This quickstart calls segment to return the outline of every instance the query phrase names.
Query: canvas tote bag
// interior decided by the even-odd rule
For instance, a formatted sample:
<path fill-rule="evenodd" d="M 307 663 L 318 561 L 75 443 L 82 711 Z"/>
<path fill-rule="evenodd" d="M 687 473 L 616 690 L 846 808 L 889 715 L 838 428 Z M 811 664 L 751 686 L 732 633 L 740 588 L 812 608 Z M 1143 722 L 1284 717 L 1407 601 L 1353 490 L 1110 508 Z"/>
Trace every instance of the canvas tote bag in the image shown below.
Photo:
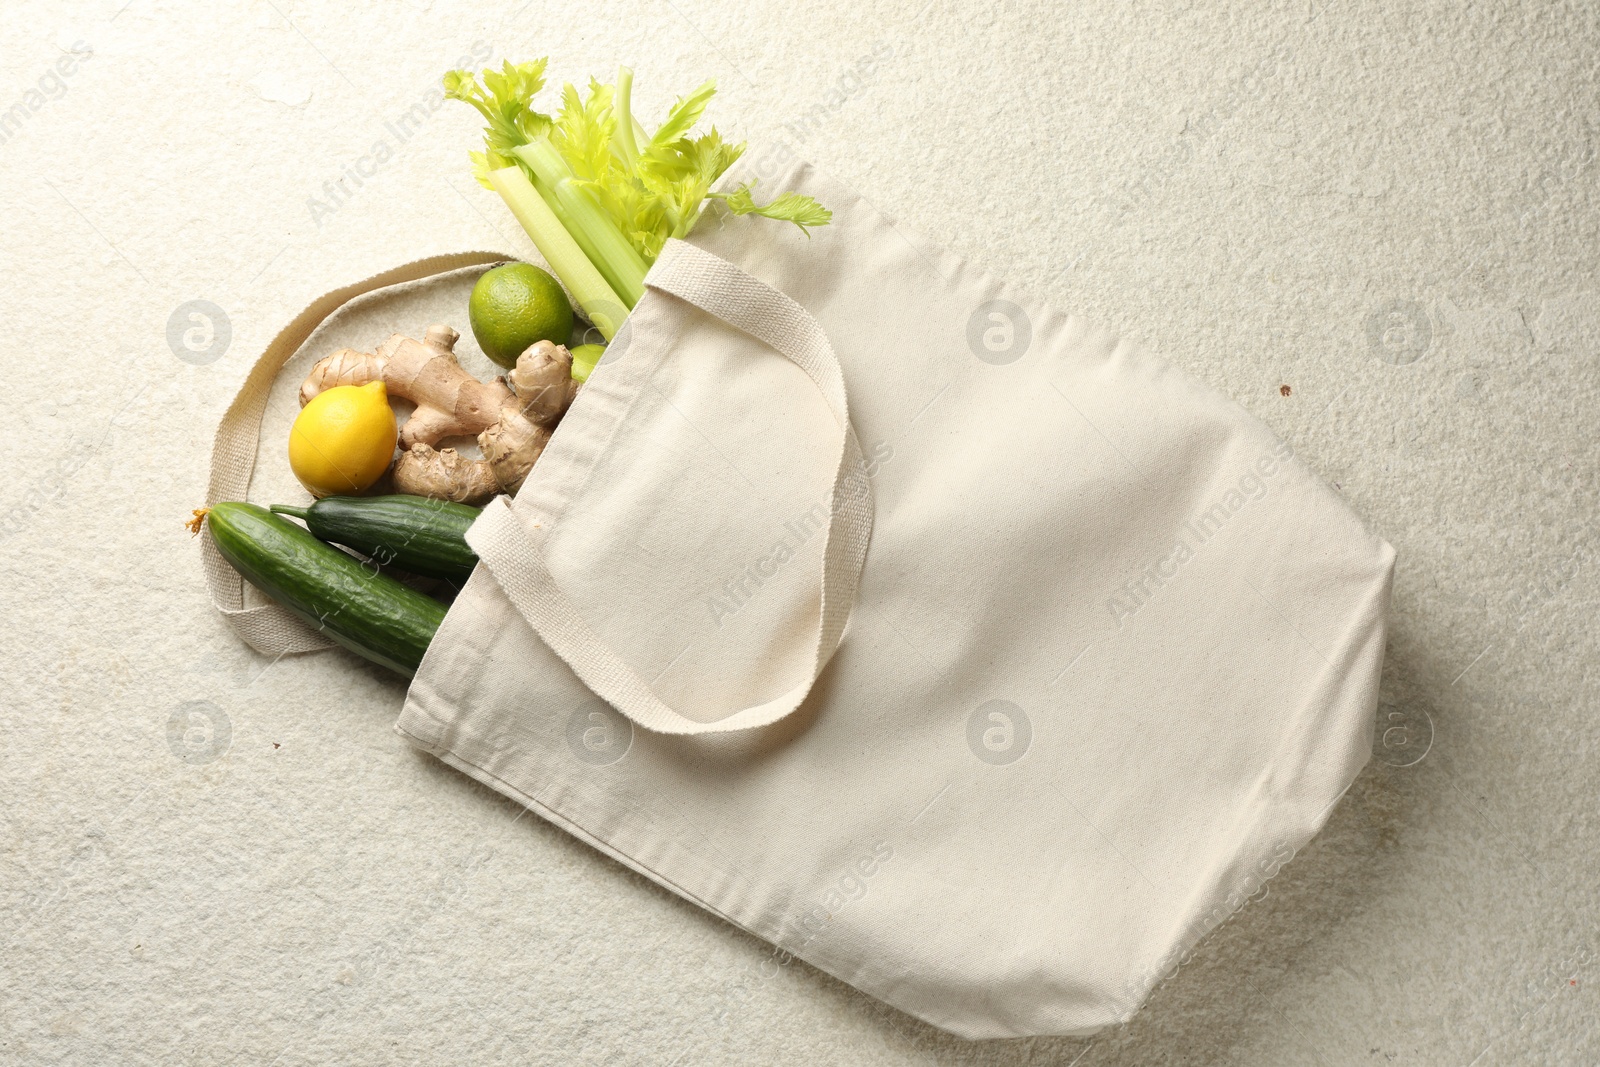
<path fill-rule="evenodd" d="M 496 499 L 468 535 L 483 562 L 453 604 L 411 687 L 396 728 L 411 741 L 681 896 L 880 999 L 946 1030 L 972 1038 L 1086 1034 L 1126 1019 L 1193 945 L 1252 896 L 1319 827 L 1370 754 L 1393 553 L 1266 427 L 1219 394 L 1125 340 L 1055 310 L 902 230 L 850 190 L 797 162 L 766 178 L 829 205 L 835 221 L 809 237 L 762 220 L 711 217 L 661 255 L 636 306 L 515 500 Z"/>

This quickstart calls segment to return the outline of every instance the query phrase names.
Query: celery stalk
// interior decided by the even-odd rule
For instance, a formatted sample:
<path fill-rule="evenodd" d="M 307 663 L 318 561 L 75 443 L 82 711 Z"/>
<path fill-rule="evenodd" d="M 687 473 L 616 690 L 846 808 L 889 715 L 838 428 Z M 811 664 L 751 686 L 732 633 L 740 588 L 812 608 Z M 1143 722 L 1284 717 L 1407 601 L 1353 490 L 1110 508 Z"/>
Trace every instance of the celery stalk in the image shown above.
<path fill-rule="evenodd" d="M 589 233 L 573 216 L 566 201 L 556 195 L 553 189 L 524 163 L 521 167 L 534 188 L 556 219 L 577 244 L 590 263 L 598 268 L 602 262 L 601 250 L 594 242 Z M 617 291 L 608 277 L 602 273 L 613 293 Z"/>
<path fill-rule="evenodd" d="M 512 166 L 488 171 L 488 178 L 492 186 L 525 229 L 539 251 L 574 297 L 585 315 L 609 342 L 626 316 L 628 309 L 546 203 L 520 167 Z"/>
<path fill-rule="evenodd" d="M 631 112 L 631 98 L 632 70 L 622 65 L 618 71 L 618 77 L 613 98 L 615 118 L 615 139 L 621 161 L 628 172 L 637 172 L 635 162 L 639 154 L 636 137 L 635 122 Z"/>
<path fill-rule="evenodd" d="M 511 149 L 513 154 L 531 167 L 543 185 L 560 204 L 571 228 L 583 231 L 587 239 L 579 244 L 590 244 L 594 250 L 591 256 L 594 265 L 630 310 L 644 292 L 643 279 L 648 268 L 642 258 L 611 218 L 577 182 L 566 163 L 545 136 Z"/>
<path fill-rule="evenodd" d="M 804 231 L 828 224 L 832 214 L 810 197 L 788 191 L 762 204 L 755 200 L 752 180 L 725 191 L 711 188 L 744 151 L 744 145 L 725 141 L 714 127 L 698 136 L 693 132 L 715 92 L 715 81 L 706 81 L 677 100 L 651 134 L 632 113 L 632 70 L 620 67 L 615 88 L 590 80 L 587 98 L 570 84 L 564 86 L 556 117 L 535 110 L 534 100 L 545 84 L 546 59 L 481 71 L 452 70 L 441 79 L 446 97 L 470 104 L 485 120 L 483 150 L 469 153 L 478 182 L 500 193 L 584 308 L 608 339 L 642 295 L 644 274 L 669 239 L 688 236 L 707 201 L 718 200 L 728 212 L 790 222 Z"/>

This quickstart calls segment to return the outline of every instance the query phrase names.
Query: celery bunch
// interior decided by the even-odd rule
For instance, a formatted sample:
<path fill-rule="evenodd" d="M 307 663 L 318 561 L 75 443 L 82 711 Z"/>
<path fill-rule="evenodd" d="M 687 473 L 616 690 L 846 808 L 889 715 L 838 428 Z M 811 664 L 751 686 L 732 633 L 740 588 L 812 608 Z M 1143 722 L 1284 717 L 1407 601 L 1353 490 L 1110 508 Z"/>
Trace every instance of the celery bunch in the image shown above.
<path fill-rule="evenodd" d="M 668 238 L 688 235 L 708 199 L 719 199 L 735 214 L 752 214 L 794 223 L 802 229 L 828 224 L 832 214 L 810 197 L 788 192 L 763 205 L 755 202 L 750 182 L 728 192 L 710 192 L 710 187 L 743 152 L 745 145 L 725 142 L 715 128 L 697 136 L 692 134 L 716 88 L 711 80 L 676 102 L 654 134 L 647 131 L 631 112 L 632 71 L 621 67 L 615 87 L 591 79 L 586 97 L 567 83 L 555 117 L 534 110 L 533 97 L 544 87 L 546 59 L 481 72 L 451 71 L 443 77 L 446 96 L 472 105 L 485 117 L 485 151 L 470 153 L 477 180 L 498 192 L 587 315 L 608 340 L 643 293 L 643 278 Z"/>

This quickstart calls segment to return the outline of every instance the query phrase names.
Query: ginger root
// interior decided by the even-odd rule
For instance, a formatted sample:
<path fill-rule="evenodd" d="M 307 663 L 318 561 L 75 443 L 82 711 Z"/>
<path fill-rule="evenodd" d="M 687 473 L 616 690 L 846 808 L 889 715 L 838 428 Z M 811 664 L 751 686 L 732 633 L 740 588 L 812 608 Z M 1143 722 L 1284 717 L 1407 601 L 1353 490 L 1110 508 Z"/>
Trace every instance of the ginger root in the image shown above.
<path fill-rule="evenodd" d="M 517 492 L 579 388 L 571 377 L 571 354 L 565 347 L 541 340 L 523 353 L 508 376 L 481 382 L 461 367 L 453 351 L 460 334 L 446 325 L 432 325 L 421 342 L 397 333 L 371 354 L 343 348 L 316 363 L 300 388 L 301 406 L 326 388 L 383 380 L 389 393 L 417 405 L 398 436 L 401 452 L 393 468 L 394 485 L 402 492 L 479 505 L 498 492 Z M 435 449 L 444 439 L 477 435 L 483 459 L 466 457 L 452 448 Z"/>
<path fill-rule="evenodd" d="M 411 400 L 417 408 L 401 430 L 400 447 L 407 450 L 417 443 L 433 445 L 448 437 L 476 435 L 497 422 L 502 402 L 512 394 L 501 377 L 482 383 L 461 367 L 452 349 L 460 335 L 448 326 L 435 324 L 429 327 L 423 342 L 396 333 L 372 355 L 343 348 L 315 364 L 302 386 L 299 399 L 302 406 L 324 389 L 340 385 L 360 385 L 381 378 L 390 394 Z"/>
<path fill-rule="evenodd" d="M 463 456 L 452 448 L 436 450 L 423 442 L 410 449 L 402 451 L 394 464 L 393 477 L 395 486 L 400 492 L 475 505 L 481 504 L 501 490 L 491 466 L 483 460 Z"/>
<path fill-rule="evenodd" d="M 498 484 L 510 495 L 517 492 L 550 438 L 552 429 L 571 402 L 577 387 L 571 376 L 571 354 L 566 348 L 541 340 L 522 353 L 508 378 L 515 395 L 503 401 L 500 420 L 479 435 L 480 448 Z"/>

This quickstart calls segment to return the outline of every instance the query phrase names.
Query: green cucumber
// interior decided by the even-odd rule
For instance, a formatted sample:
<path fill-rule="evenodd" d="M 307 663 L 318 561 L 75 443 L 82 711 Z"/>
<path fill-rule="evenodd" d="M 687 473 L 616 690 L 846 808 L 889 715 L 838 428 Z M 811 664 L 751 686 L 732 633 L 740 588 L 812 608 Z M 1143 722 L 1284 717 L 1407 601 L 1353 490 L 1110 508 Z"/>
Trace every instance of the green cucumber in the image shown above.
<path fill-rule="evenodd" d="M 446 501 L 411 495 L 366 496 L 328 496 L 304 508 L 273 505 L 271 511 L 300 518 L 317 539 L 346 546 L 371 558 L 379 564 L 464 584 L 478 560 L 465 540 L 465 532 L 480 513 L 480 509 Z"/>
<path fill-rule="evenodd" d="M 298 617 L 351 651 L 409 677 L 415 672 L 447 609 L 439 602 L 387 576 L 345 552 L 315 538 L 303 528 L 251 503 L 229 502 L 212 505 L 204 520 L 220 553 L 247 580 Z"/>

